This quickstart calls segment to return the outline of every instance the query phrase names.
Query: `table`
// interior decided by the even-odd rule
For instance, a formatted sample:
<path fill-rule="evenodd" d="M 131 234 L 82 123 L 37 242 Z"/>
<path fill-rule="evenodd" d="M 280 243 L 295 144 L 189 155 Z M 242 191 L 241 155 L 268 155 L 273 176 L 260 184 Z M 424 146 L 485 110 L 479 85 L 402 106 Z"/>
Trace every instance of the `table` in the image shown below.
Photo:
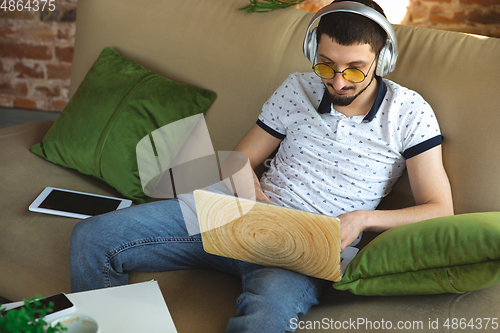
<path fill-rule="evenodd" d="M 152 281 L 122 286 L 77 293 L 67 294 L 68 298 L 74 303 L 75 307 L 70 313 L 87 315 L 95 319 L 99 325 L 100 333 L 116 332 L 125 333 L 135 333 L 139 332 L 158 333 L 177 333 L 176 329 L 157 282 L 158 281 Z M 4 305 L 8 309 L 23 304 L 21 302 L 17 302 Z M 50 319 L 53 320 L 58 319 L 55 317 Z M 62 316 L 69 315 L 67 313 Z"/>

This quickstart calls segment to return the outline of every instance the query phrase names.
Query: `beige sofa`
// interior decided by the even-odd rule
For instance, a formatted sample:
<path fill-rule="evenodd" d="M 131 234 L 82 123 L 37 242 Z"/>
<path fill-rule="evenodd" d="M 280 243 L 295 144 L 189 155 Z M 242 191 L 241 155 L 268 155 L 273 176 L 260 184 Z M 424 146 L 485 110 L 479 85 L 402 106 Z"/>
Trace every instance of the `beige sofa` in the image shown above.
<path fill-rule="evenodd" d="M 310 65 L 302 53 L 302 39 L 312 14 L 295 9 L 280 10 L 271 13 L 246 15 L 237 9 L 247 4 L 247 0 L 167 0 L 163 1 L 109 0 L 80 0 L 78 4 L 77 32 L 71 82 L 72 95 L 104 46 L 111 46 L 125 56 L 166 77 L 215 91 L 219 97 L 205 115 L 215 150 L 230 150 L 255 122 L 262 105 L 288 74 L 297 71 L 310 71 Z M 500 149 L 500 40 L 492 38 L 403 26 L 395 26 L 401 49 L 396 71 L 387 77 L 417 91 L 433 106 L 445 137 L 443 148 L 445 166 L 451 182 L 456 214 L 500 210 Z M 45 186 L 53 186 L 108 195 L 119 195 L 116 191 L 102 183 L 73 171 L 50 163 L 29 152 L 29 148 L 42 139 L 52 122 L 36 122 L 0 130 L 0 295 L 15 301 L 38 294 L 46 295 L 70 291 L 69 250 L 71 230 L 78 220 L 29 212 L 27 207 Z M 327 318 L 342 321 L 356 320 L 422 322 L 426 332 L 430 320 L 450 318 L 500 318 L 500 285 L 491 288 L 461 295 L 452 294 L 404 297 L 363 297 L 330 289 L 323 295 L 321 304 L 313 308 L 303 319 L 312 321 Z M 239 280 L 214 271 L 193 270 L 155 273 L 131 273 L 131 283 L 153 279 L 158 281 L 179 332 L 223 332 L 229 317 L 236 313 L 235 300 L 240 291 Z M 407 178 L 403 177 L 394 190 L 382 203 L 383 208 L 395 208 L 409 205 L 413 203 Z M 454 331 L 441 326 L 433 332 Z"/>

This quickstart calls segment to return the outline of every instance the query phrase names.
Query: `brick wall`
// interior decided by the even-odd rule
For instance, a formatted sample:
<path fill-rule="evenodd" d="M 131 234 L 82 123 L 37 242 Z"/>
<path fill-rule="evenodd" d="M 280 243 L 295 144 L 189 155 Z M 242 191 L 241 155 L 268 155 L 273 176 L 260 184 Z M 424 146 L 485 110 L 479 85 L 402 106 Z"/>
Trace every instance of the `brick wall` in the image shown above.
<path fill-rule="evenodd" d="M 34 8 L 19 10 L 13 7 L 9 8 L 9 3 L 20 3 L 27 4 L 28 0 L 0 0 L 0 5 L 6 3 L 6 8 L 0 8 L 0 107 L 46 110 L 61 110 L 67 105 L 75 33 L 77 0 L 52 0 L 53 7 L 35 11 Z M 409 6 L 401 24 L 465 32 L 500 37 L 500 0 L 378 0 L 387 13 L 396 6 Z M 332 0 L 307 0 L 296 7 L 304 10 L 314 12 Z M 32 8 L 35 0 L 29 0 Z"/>
<path fill-rule="evenodd" d="M 402 23 L 408 25 L 470 33 L 496 37 L 500 37 L 500 0 L 411 0 L 407 14 Z"/>
<path fill-rule="evenodd" d="M 46 110 L 62 110 L 68 102 L 71 66 L 72 61 L 76 22 L 76 8 L 77 0 L 58 0 L 46 1 L 43 9 L 44 2 L 31 0 L 18 1 L 0 0 L 0 31 L 0 107 Z M 14 3 L 20 7 L 14 7 Z"/>
<path fill-rule="evenodd" d="M 387 14 L 395 6 L 404 3 L 408 5 L 406 14 L 401 22 L 391 22 L 400 24 L 446 30 L 478 34 L 500 38 L 500 0 L 410 0 L 406 1 L 400 0 L 374 0 L 379 3 Z M 330 0 L 307 0 L 295 7 L 305 10 L 313 12 L 332 2 Z"/>

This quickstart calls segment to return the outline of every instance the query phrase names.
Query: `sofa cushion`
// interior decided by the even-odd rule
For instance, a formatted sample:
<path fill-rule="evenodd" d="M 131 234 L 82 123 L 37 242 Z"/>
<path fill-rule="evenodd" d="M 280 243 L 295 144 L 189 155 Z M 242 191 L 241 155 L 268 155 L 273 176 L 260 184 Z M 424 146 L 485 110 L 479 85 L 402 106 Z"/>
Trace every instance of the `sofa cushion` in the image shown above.
<path fill-rule="evenodd" d="M 114 49 L 107 47 L 102 52 L 97 60 L 91 68 L 67 106 L 46 135 L 41 143 L 34 145 L 31 151 L 51 162 L 77 170 L 82 173 L 102 180 L 112 186 L 122 194 L 138 203 L 146 202 L 149 198 L 144 194 L 140 180 L 135 152 L 137 143 L 144 137 L 160 127 L 186 117 L 205 112 L 215 99 L 215 92 L 197 88 L 167 79 L 120 55 Z"/>
<path fill-rule="evenodd" d="M 377 237 L 364 248 L 360 252 L 349 265 L 341 281 L 334 284 L 334 288 L 341 290 L 349 290 L 355 294 L 364 295 L 408 295 L 454 293 L 460 293 L 487 288 L 500 283 L 500 213 L 479 213 L 458 215 L 432 219 L 405 225 L 388 230 Z"/>

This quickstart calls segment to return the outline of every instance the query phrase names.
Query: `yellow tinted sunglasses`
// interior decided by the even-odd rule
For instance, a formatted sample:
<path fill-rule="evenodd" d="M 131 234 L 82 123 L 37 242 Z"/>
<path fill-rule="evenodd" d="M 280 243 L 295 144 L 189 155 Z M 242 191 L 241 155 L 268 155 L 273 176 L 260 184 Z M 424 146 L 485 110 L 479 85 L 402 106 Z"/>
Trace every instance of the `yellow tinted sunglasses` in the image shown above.
<path fill-rule="evenodd" d="M 347 68 L 342 71 L 337 71 L 329 65 L 325 63 L 316 64 L 312 67 L 316 75 L 317 75 L 323 79 L 331 79 L 335 77 L 337 73 L 341 74 L 345 80 L 354 83 L 359 83 L 365 80 L 367 76 L 360 70 L 356 68 Z M 375 57 L 370 66 L 367 73 L 369 73 L 374 62 L 377 57 Z"/>

